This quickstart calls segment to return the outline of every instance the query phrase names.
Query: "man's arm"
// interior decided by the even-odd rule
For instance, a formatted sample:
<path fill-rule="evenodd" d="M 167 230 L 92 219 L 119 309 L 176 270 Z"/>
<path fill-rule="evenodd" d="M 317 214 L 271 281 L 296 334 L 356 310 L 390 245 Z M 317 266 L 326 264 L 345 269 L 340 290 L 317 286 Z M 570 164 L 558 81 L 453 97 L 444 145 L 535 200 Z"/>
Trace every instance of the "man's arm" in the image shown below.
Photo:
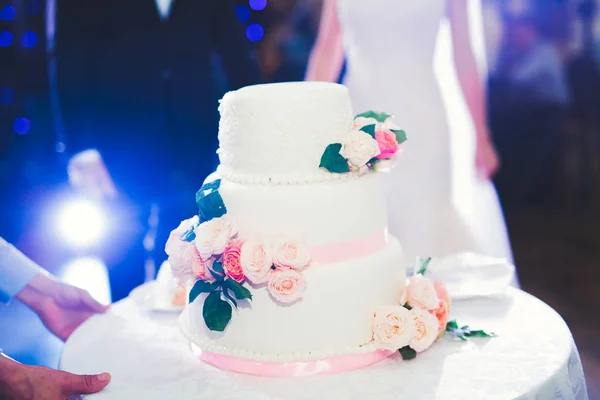
<path fill-rule="evenodd" d="M 0 302 L 7 303 L 27 286 L 32 279 L 43 271 L 39 266 L 10 244 L 0 237 Z"/>

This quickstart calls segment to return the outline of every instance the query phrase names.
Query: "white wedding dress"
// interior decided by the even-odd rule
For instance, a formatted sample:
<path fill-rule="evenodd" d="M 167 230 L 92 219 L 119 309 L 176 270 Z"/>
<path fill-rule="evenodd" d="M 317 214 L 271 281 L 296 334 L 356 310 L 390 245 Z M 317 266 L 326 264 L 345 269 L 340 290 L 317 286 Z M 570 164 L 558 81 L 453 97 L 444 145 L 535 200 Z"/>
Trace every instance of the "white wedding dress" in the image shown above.
<path fill-rule="evenodd" d="M 475 130 L 457 80 L 452 59 L 449 25 L 445 19 L 446 2 L 442 0 L 338 0 L 338 11 L 347 59 L 347 71 L 344 83 L 349 89 L 355 113 L 369 110 L 384 111 L 394 114 L 398 125 L 407 132 L 408 140 L 395 168 L 384 178 L 389 210 L 389 229 L 402 243 L 408 260 L 412 261 L 417 256 L 440 256 L 463 251 L 471 251 L 512 260 L 504 219 L 493 183 L 477 178 L 475 166 Z"/>

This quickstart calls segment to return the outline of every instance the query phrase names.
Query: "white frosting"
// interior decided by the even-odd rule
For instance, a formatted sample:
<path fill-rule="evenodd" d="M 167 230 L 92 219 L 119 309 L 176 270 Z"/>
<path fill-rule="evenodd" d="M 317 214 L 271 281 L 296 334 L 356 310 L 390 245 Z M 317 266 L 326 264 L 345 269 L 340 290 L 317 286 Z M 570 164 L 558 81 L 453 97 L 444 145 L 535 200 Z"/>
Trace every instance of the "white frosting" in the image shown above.
<path fill-rule="evenodd" d="M 302 300 L 291 305 L 283 306 L 273 301 L 265 287 L 252 289 L 253 300 L 234 311 L 230 322 L 224 332 L 212 332 L 206 328 L 202 315 L 204 295 L 200 296 L 183 313 L 180 320 L 184 334 L 204 351 L 263 361 L 294 361 L 373 351 L 371 322 L 374 310 L 382 305 L 398 304 L 404 287 L 405 272 L 401 249 L 396 239 L 392 238 L 384 250 L 363 258 L 332 264 L 312 266 L 303 271 L 307 287 Z"/>
<path fill-rule="evenodd" d="M 251 86 L 227 93 L 221 101 L 219 109 L 221 116 L 219 131 L 219 154 L 221 165 L 219 170 L 224 177 L 233 181 L 279 184 L 283 183 L 319 181 L 344 178 L 348 175 L 332 174 L 319 169 L 321 157 L 328 144 L 339 142 L 351 130 L 353 115 L 346 86 L 322 82 L 292 82 Z"/>
<path fill-rule="evenodd" d="M 325 244 L 343 242 L 370 236 L 385 230 L 387 221 L 385 202 L 379 174 L 370 174 L 358 179 L 300 185 L 285 185 L 277 186 L 241 184 L 222 179 L 219 191 L 227 208 L 227 215 L 234 218 L 242 239 L 264 234 L 283 235 L 292 235 L 303 240 L 309 244 Z"/>

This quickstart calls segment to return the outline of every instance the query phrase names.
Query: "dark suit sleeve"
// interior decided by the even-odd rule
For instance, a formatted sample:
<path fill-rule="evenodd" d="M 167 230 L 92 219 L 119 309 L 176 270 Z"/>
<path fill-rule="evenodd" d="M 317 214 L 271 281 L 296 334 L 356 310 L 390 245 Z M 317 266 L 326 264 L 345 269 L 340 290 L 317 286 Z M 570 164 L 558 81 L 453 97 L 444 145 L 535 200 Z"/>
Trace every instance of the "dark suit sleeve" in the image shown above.
<path fill-rule="evenodd" d="M 251 42 L 246 38 L 243 25 L 238 20 L 235 12 L 233 0 L 215 0 L 215 13 L 213 20 L 214 45 L 220 57 L 231 90 L 239 89 L 244 86 L 260 83 L 260 75 L 258 65 Z"/>

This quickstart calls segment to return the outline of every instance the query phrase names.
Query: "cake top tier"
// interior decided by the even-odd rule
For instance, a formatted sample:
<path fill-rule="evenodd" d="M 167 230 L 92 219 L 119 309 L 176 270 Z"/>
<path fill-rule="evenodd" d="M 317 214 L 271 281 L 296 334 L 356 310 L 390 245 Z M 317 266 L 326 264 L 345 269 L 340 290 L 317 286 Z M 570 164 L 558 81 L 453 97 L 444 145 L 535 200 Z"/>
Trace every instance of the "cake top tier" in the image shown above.
<path fill-rule="evenodd" d="M 346 175 L 334 174 L 319 168 L 321 158 L 326 147 L 346 136 L 352 128 L 353 116 L 347 88 L 338 84 L 319 82 L 292 82 L 250 86 L 226 94 L 220 102 L 219 151 L 220 162 L 219 173 L 224 177 L 238 182 L 279 184 L 311 182 L 342 178 Z"/>

